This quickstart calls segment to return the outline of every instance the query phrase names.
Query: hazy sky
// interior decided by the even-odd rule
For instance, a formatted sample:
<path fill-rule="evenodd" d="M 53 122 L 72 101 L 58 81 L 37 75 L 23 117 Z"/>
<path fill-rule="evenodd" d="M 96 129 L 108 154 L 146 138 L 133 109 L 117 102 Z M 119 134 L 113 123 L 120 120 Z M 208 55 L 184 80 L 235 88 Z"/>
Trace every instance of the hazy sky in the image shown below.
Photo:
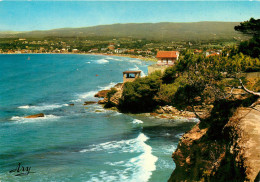
<path fill-rule="evenodd" d="M 115 1 L 111 2 L 107 1 L 41 1 L 8 1 L 0 0 L 0 30 L 12 30 L 16 31 L 33 30 L 42 30 L 67 27 L 81 27 L 105 24 L 122 23 L 164 22 L 187 22 L 210 21 L 235 21 L 239 22 L 247 20 L 251 17 L 260 18 L 260 1 L 170 1 L 131 1 Z"/>

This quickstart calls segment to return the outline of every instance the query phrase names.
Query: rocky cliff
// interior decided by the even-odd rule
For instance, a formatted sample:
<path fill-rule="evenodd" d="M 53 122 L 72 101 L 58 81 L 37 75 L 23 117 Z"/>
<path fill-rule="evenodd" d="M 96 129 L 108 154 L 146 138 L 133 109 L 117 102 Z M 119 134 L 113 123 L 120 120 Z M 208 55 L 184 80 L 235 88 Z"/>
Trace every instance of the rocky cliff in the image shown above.
<path fill-rule="evenodd" d="M 176 164 L 176 168 L 173 172 L 168 182 L 193 181 L 260 181 L 259 175 L 260 165 L 260 104 L 256 105 L 253 107 L 249 107 L 256 98 L 254 97 L 247 97 L 249 98 L 232 101 L 227 101 L 227 100 L 216 103 L 211 113 L 210 117 L 203 119 L 188 132 L 183 135 L 176 150 L 172 156 L 173 159 Z"/>

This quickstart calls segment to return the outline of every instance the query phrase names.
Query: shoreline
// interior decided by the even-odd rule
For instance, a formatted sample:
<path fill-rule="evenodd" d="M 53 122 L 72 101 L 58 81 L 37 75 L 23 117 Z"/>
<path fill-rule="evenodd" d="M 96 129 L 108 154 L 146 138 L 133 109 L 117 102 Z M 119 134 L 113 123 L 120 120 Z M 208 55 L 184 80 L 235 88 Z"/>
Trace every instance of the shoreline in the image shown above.
<path fill-rule="evenodd" d="M 156 62 L 157 60 L 156 58 L 146 57 L 136 55 L 120 54 L 114 54 L 98 53 L 0 53 L 0 55 L 23 55 L 44 54 L 63 54 L 67 55 L 65 54 L 72 55 L 93 55 L 108 56 L 125 57 L 129 58 L 138 59 L 145 61 L 151 61 Z"/>

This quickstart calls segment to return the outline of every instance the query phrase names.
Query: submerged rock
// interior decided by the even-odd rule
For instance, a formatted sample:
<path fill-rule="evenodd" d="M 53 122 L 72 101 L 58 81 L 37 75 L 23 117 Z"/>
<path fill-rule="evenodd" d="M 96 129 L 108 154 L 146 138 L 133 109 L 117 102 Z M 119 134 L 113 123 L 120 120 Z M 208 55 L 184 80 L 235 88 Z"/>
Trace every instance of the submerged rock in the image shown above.
<path fill-rule="evenodd" d="M 33 118 L 44 117 L 44 114 L 42 113 L 38 113 L 40 114 L 36 114 L 23 117 L 25 118 Z"/>
<path fill-rule="evenodd" d="M 95 101 L 85 101 L 83 105 L 88 105 L 98 103 Z"/>
<path fill-rule="evenodd" d="M 102 110 L 95 110 L 95 112 L 105 112 Z"/>
<path fill-rule="evenodd" d="M 70 103 L 72 104 L 69 104 L 69 106 L 74 106 L 74 103 Z"/>

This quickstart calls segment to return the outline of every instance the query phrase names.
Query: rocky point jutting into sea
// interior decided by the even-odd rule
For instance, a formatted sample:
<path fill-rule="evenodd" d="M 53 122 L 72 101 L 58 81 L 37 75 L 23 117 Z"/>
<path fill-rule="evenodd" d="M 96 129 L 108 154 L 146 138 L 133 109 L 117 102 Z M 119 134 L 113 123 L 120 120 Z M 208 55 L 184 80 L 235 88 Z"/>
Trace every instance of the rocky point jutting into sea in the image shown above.
<path fill-rule="evenodd" d="M 259 181 L 260 159 L 260 104 L 259 93 L 255 96 L 247 93 L 242 88 L 233 90 L 233 95 L 223 100 L 217 101 L 212 105 L 201 111 L 196 113 L 187 111 L 180 111 L 171 106 L 166 106 L 160 107 L 155 112 L 147 115 L 163 118 L 190 117 L 199 117 L 200 121 L 189 131 L 184 134 L 179 142 L 177 149 L 173 152 L 172 157 L 176 165 L 176 167 L 168 181 L 170 182 L 191 181 Z M 98 102 L 103 105 L 106 107 L 117 107 L 122 96 L 123 88 L 122 84 L 117 84 L 113 89 L 115 94 L 106 94 L 111 92 L 111 90 L 103 90 L 96 94 L 97 97 L 106 97 L 102 100 Z"/>

